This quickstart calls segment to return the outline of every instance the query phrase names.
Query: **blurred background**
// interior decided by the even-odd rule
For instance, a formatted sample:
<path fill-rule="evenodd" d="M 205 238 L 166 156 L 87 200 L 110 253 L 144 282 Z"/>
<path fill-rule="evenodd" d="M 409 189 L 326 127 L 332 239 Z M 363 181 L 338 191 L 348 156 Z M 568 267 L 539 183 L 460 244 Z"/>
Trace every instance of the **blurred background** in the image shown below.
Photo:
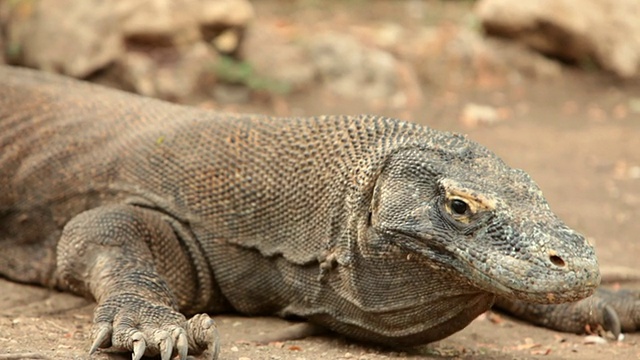
<path fill-rule="evenodd" d="M 513 166 L 526 169 L 541 186 L 553 208 L 569 225 L 584 233 L 596 246 L 603 269 L 619 265 L 640 270 L 640 136 L 640 1 L 636 0 L 394 0 L 0 0 L 0 63 L 30 67 L 63 74 L 152 97 L 222 111 L 265 113 L 278 116 L 375 113 L 421 123 L 438 129 L 461 132 L 489 147 Z M 608 348 L 585 347 L 579 338 L 528 337 L 533 328 L 496 321 L 488 325 L 474 325 L 453 340 L 454 354 L 482 354 L 477 348 L 491 345 L 519 358 L 560 353 L 560 358 L 638 358 L 640 351 L 632 347 L 640 338 L 632 335 L 625 345 Z"/>

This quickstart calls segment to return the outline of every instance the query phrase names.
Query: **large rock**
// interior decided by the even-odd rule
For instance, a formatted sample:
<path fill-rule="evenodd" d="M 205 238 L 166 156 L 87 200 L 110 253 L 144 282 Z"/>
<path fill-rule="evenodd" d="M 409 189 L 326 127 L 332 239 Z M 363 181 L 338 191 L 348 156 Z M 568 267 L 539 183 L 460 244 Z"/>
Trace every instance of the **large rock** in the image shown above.
<path fill-rule="evenodd" d="M 36 1 L 21 1 L 13 3 L 6 26 L 7 40 L 9 51 L 9 60 L 13 63 L 39 68 L 46 71 L 63 73 L 77 77 L 83 77 L 108 64 L 124 53 L 119 21 L 110 1 L 94 0 L 40 0 Z"/>
<path fill-rule="evenodd" d="M 476 10 L 487 33 L 516 39 L 541 52 L 570 61 L 580 62 L 592 60 L 604 68 L 622 77 L 627 78 L 640 76 L 640 1 L 636 0 L 537 0 L 523 1 L 501 0 L 479 0 Z"/>
<path fill-rule="evenodd" d="M 555 78 L 561 75 L 561 66 L 557 63 L 522 45 L 497 39 L 488 39 L 472 29 L 450 24 L 445 24 L 434 27 L 426 27 L 412 34 L 403 41 L 399 47 L 399 52 L 402 58 L 408 59 L 413 65 L 422 81 L 448 88 L 491 87 L 500 86 L 506 83 L 515 83 L 520 81 L 524 78 L 541 79 Z"/>
<path fill-rule="evenodd" d="M 120 86 L 143 95 L 174 101 L 184 101 L 198 94 L 206 92 L 216 81 L 213 69 L 219 58 L 218 54 L 209 46 L 200 42 L 192 45 L 173 48 L 157 48 L 146 52 L 130 51 L 118 60 L 110 75 L 115 78 Z M 159 58 L 163 58 L 163 61 L 154 61 Z"/>
<path fill-rule="evenodd" d="M 128 39 L 138 42 L 155 42 L 161 44 L 180 44 L 191 43 L 195 40 L 203 40 L 215 46 L 221 44 L 223 52 L 231 53 L 235 51 L 239 45 L 242 32 L 254 16 L 253 6 L 246 0 L 111 0 L 121 21 L 124 36 Z M 224 34 L 222 42 L 215 39 Z"/>
<path fill-rule="evenodd" d="M 309 54 L 322 82 L 336 94 L 347 97 L 369 99 L 388 98 L 397 92 L 397 60 L 388 52 L 372 47 L 365 46 L 353 37 L 348 35 L 335 33 L 323 33 L 312 38 L 309 45 Z"/>
<path fill-rule="evenodd" d="M 0 14 L 7 12 L 7 20 L 0 25 L 7 35 L 5 49 L 11 63 L 33 67 L 78 77 L 85 77 L 112 64 L 130 62 L 126 52 L 142 52 L 159 47 L 174 48 L 188 48 L 198 43 L 206 43 L 225 53 L 235 53 L 240 45 L 242 32 L 254 14 L 251 4 L 246 0 L 62 0 L 37 0 L 4 2 L 0 1 Z M 194 52 L 178 50 L 174 54 L 188 54 L 186 62 L 190 63 Z M 162 62 L 166 59 L 155 59 Z M 177 64 L 183 61 L 172 61 Z"/>

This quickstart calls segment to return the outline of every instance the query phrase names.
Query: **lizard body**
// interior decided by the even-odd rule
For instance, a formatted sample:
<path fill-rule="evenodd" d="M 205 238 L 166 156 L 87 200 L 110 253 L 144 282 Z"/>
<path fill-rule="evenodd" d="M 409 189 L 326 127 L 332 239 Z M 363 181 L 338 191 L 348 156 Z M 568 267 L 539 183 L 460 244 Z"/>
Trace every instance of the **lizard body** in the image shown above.
<path fill-rule="evenodd" d="M 582 235 L 569 228 L 551 212 L 539 188 L 524 171 L 512 169 L 487 149 L 461 136 L 393 119 L 371 116 L 327 116 L 311 118 L 282 118 L 218 113 L 159 101 L 34 71 L 0 68 L 0 272 L 10 279 L 68 290 L 97 300 L 92 349 L 109 346 L 146 355 L 196 354 L 206 350 L 216 357 L 217 339 L 213 322 L 204 314 L 187 321 L 184 315 L 229 311 L 299 317 L 352 338 L 394 346 L 423 344 L 452 335 L 496 302 L 547 304 L 574 302 L 592 295 L 601 280 L 594 251 Z M 576 331 L 573 322 L 565 330 Z"/>

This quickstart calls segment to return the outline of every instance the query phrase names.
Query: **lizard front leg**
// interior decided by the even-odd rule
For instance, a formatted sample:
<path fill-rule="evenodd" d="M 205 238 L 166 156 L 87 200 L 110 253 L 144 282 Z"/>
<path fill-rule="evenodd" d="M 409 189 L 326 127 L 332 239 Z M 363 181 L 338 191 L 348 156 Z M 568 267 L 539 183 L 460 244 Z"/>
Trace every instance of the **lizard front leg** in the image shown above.
<path fill-rule="evenodd" d="M 91 353 L 98 348 L 109 347 L 118 351 L 132 351 L 133 359 L 160 354 L 163 360 L 169 360 L 175 353 L 183 360 L 189 354 L 199 354 L 206 352 L 206 357 L 216 359 L 219 347 L 216 326 L 207 314 L 196 315 L 189 322 L 179 310 L 189 306 L 189 299 L 198 298 L 198 291 L 194 266 L 189 260 L 189 255 L 178 239 L 174 230 L 161 214 L 151 210 L 129 205 L 114 205 L 96 208 L 77 215 L 64 228 L 57 249 L 57 262 L 60 286 L 82 295 L 94 298 L 98 303 L 94 314 Z"/>

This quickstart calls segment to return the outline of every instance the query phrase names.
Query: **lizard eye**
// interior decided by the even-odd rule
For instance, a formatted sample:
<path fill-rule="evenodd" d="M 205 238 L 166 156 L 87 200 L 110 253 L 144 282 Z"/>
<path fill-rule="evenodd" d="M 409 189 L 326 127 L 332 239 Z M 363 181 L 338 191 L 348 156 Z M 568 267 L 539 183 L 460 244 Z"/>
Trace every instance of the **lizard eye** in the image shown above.
<path fill-rule="evenodd" d="M 450 203 L 450 208 L 454 214 L 459 215 L 465 215 L 469 210 L 470 209 L 468 204 L 464 201 L 459 199 L 452 199 Z"/>

